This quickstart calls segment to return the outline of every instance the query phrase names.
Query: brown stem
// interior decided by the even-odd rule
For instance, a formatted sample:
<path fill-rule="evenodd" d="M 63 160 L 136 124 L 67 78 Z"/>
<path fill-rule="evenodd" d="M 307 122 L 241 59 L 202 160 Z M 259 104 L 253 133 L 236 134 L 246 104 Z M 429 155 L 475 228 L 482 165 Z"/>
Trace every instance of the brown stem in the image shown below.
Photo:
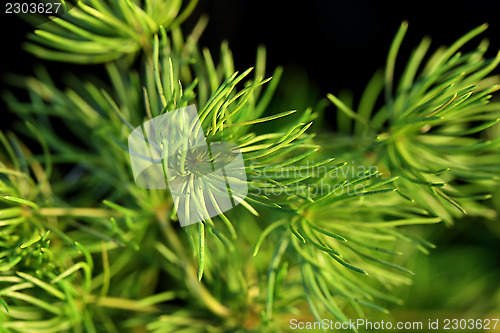
<path fill-rule="evenodd" d="M 157 217 L 160 224 L 163 228 L 166 237 L 176 254 L 180 257 L 179 261 L 186 274 L 186 284 L 192 295 L 199 295 L 201 301 L 207 308 L 215 314 L 221 317 L 227 317 L 231 316 L 231 311 L 212 296 L 202 283 L 198 280 L 196 271 L 189 258 L 176 232 L 167 216 L 166 211 L 158 212 Z"/>

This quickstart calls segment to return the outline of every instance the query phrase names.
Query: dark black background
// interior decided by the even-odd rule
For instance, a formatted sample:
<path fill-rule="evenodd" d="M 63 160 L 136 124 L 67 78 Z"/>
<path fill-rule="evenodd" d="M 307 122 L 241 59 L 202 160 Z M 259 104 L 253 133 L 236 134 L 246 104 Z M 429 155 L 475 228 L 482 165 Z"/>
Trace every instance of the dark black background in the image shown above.
<path fill-rule="evenodd" d="M 216 56 L 222 40 L 228 40 L 236 61 L 237 69 L 242 70 L 254 65 L 256 48 L 260 44 L 266 45 L 268 52 L 268 75 L 272 73 L 271 69 L 279 65 L 284 65 L 287 72 L 298 72 L 307 77 L 322 97 L 329 92 L 336 93 L 343 88 L 349 88 L 358 96 L 375 70 L 383 66 L 390 43 L 402 20 L 408 20 L 410 25 L 399 58 L 404 60 L 425 34 L 432 37 L 434 47 L 445 44 L 450 44 L 469 30 L 485 22 L 491 25 L 484 35 L 491 40 L 491 56 L 500 48 L 500 0 L 468 1 L 464 0 L 442 1 L 402 1 L 395 3 L 384 1 L 306 1 L 296 5 L 292 2 L 265 0 L 201 0 L 195 12 L 183 27 L 188 34 L 201 14 L 209 14 L 210 23 L 201 40 L 202 46 L 208 46 Z M 1 50 L 0 72 L 31 73 L 33 65 L 39 60 L 23 51 L 21 46 L 26 34 L 33 29 L 19 19 L 2 14 L 0 26 Z M 47 63 L 51 72 L 56 78 L 64 71 L 100 73 L 100 66 L 76 66 L 68 64 Z M 0 11 L 5 11 L 3 2 Z M 2 120 L 6 116 L 2 110 Z M 1 127 L 5 129 L 5 120 Z"/>

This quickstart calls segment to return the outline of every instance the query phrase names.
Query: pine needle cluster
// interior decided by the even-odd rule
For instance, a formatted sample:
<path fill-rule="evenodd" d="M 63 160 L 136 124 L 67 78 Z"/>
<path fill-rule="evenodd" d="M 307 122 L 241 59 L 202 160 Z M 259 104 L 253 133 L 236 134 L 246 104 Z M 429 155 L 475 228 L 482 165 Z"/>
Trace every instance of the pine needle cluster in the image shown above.
<path fill-rule="evenodd" d="M 486 29 L 484 25 L 473 30 L 448 47 L 441 47 L 429 56 L 430 40 L 426 37 L 414 50 L 401 77 L 394 78 L 396 58 L 408 25 L 403 22 L 390 49 L 385 70 L 376 73 L 356 106 L 331 94 L 327 96 L 336 110 L 338 130 L 316 134 L 311 131 L 313 121 L 324 114 L 318 110 L 273 110 L 271 102 L 283 70 L 278 68 L 266 79 L 265 48 L 258 48 L 255 67 L 238 72 L 228 44 L 222 42 L 217 62 L 208 49 L 200 49 L 197 42 L 207 23 L 204 17 L 186 37 L 180 25 L 191 14 L 198 1 L 128 0 L 82 0 L 64 16 L 38 27 L 30 37 L 25 49 L 41 59 L 78 64 L 102 64 L 108 76 L 82 78 L 69 74 L 61 81 L 39 66 L 31 77 L 9 76 L 13 88 L 3 97 L 20 122 L 9 133 L 0 133 L 0 300 L 0 332 L 245 332 L 282 331 L 291 314 L 310 314 L 318 321 L 326 317 L 345 322 L 352 313 L 363 316 L 367 308 L 385 312 L 391 303 L 402 304 L 390 291 L 395 287 L 411 283 L 413 273 L 405 267 L 402 242 L 426 253 L 434 246 L 413 234 L 411 226 L 455 221 L 465 214 L 495 218 L 496 212 L 483 203 L 498 184 L 500 153 L 500 138 L 488 129 L 499 121 L 500 105 L 489 100 L 497 88 L 498 77 L 488 76 L 499 63 L 500 57 L 485 59 L 488 43 L 485 39 L 472 52 L 460 53 L 461 48 Z M 134 128 L 159 115 L 195 103 L 207 142 L 229 141 L 241 148 L 249 191 L 238 207 L 201 223 L 180 228 L 171 193 L 165 190 L 146 190 L 136 185 L 131 172 L 127 138 Z"/>

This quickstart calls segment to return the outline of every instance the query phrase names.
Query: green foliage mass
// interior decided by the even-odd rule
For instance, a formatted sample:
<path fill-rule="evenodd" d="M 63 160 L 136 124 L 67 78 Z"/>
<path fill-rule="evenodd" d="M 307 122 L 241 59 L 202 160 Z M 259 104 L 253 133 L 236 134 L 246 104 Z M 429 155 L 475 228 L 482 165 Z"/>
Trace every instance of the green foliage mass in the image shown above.
<path fill-rule="evenodd" d="M 400 79 L 394 78 L 396 57 L 408 25 L 403 23 L 390 49 L 385 72 L 376 72 L 356 107 L 348 100 L 328 95 L 336 110 L 338 131 L 311 133 L 310 126 L 323 110 L 275 110 L 271 102 L 283 70 L 277 67 L 271 78 L 266 78 L 265 49 L 258 48 L 255 67 L 238 73 L 227 43 L 222 43 L 217 62 L 209 50 L 197 47 L 199 38 L 207 23 L 204 17 L 185 38 L 180 27 L 197 2 L 150 0 L 83 0 L 68 14 L 40 27 L 30 37 L 26 49 L 42 59 L 80 64 L 102 63 L 108 76 L 82 78 L 67 74 L 63 87 L 42 67 L 36 67 L 34 77 L 11 76 L 12 91 L 4 93 L 4 98 L 19 120 L 14 131 L 0 135 L 3 148 L 0 153 L 0 285 L 0 332 L 255 332 L 284 330 L 291 315 L 310 314 L 316 319 L 329 318 L 344 321 L 353 313 L 363 316 L 367 308 L 386 312 L 391 303 L 402 304 L 391 292 L 391 288 L 411 283 L 412 272 L 404 267 L 406 255 L 399 253 L 403 242 L 426 253 L 433 245 L 413 235 L 411 226 L 444 222 L 450 223 L 466 214 L 492 219 L 497 214 L 483 202 L 498 184 L 500 138 L 485 130 L 499 122 L 499 103 L 488 103 L 499 79 L 488 74 L 497 67 L 500 57 L 485 59 L 488 42 L 483 40 L 475 50 L 463 54 L 458 50 L 487 27 L 477 27 L 449 47 L 440 47 L 428 58 L 430 40 L 425 37 L 413 52 Z M 238 144 L 244 156 L 249 194 L 239 206 L 212 219 L 183 228 L 179 226 L 169 191 L 142 189 L 133 182 L 126 140 L 132 129 L 157 115 L 195 103 L 208 142 L 226 141 Z M 16 88 L 26 90 L 28 98 L 17 98 Z M 74 137 L 67 141 L 68 130 Z"/>

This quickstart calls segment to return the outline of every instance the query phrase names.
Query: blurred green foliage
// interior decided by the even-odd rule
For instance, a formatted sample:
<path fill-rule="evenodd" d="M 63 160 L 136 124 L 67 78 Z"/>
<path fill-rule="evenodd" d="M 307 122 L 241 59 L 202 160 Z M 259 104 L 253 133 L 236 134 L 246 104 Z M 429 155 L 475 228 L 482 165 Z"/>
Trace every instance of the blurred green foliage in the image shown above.
<path fill-rule="evenodd" d="M 448 309 L 456 315 L 498 316 L 499 297 L 496 211 L 499 207 L 498 195 L 500 104 L 489 99 L 497 89 L 498 76 L 490 76 L 500 59 L 484 57 L 489 43 L 484 39 L 475 50 L 462 54 L 459 50 L 487 27 L 477 27 L 449 47 L 442 47 L 426 57 L 431 41 L 426 37 L 411 56 L 400 79 L 394 77 L 396 58 L 408 25 L 403 23 L 390 49 L 385 71 L 376 73 L 359 102 L 348 91 L 319 101 L 303 72 L 282 77 L 282 67 L 274 70 L 272 78 L 266 79 L 265 48 L 258 48 L 255 68 L 239 72 L 227 43 L 221 43 L 219 60 L 207 49 L 199 49 L 198 40 L 207 23 L 204 17 L 186 37 L 179 26 L 197 2 L 150 0 L 83 0 L 67 15 L 37 29 L 25 48 L 43 59 L 76 63 L 103 63 L 108 77 L 78 77 L 68 74 L 61 83 L 40 66 L 32 77 L 10 76 L 14 89 L 3 96 L 19 120 L 14 131 L 0 135 L 0 303 L 0 332 L 286 332 L 291 317 L 309 321 L 327 318 L 343 321 L 356 317 L 400 319 L 446 316 L 438 310 Z M 131 129 L 156 116 L 195 103 L 208 142 L 229 141 L 239 145 L 245 159 L 249 194 L 237 208 L 196 225 L 179 228 L 170 192 L 138 188 L 132 179 L 126 142 Z M 320 125 L 331 113 L 337 124 L 333 130 Z M 21 88 L 27 97 L 20 97 L 16 90 Z"/>

